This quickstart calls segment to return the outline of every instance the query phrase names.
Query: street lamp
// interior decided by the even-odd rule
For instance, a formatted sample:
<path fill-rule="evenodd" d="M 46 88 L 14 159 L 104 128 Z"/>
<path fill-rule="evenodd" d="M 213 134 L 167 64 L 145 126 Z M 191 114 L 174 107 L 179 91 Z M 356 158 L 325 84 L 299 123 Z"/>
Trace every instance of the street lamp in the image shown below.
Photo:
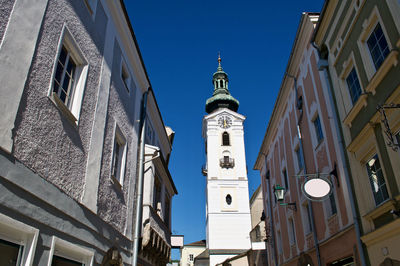
<path fill-rule="evenodd" d="M 284 195 L 286 191 L 286 188 L 283 187 L 278 184 L 274 186 L 274 193 L 277 200 L 281 206 L 294 206 L 294 211 L 297 211 L 296 202 L 288 203 L 281 202 L 284 200 Z"/>

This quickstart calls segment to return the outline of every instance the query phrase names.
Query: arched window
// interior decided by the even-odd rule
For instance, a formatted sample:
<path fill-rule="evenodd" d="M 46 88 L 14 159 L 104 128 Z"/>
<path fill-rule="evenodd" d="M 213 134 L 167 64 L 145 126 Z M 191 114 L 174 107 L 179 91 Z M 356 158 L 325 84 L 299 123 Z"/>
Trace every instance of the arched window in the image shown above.
<path fill-rule="evenodd" d="M 230 133 L 224 132 L 222 135 L 222 145 L 224 146 L 228 146 L 230 145 L 229 134 Z"/>
<path fill-rule="evenodd" d="M 220 80 L 220 88 L 224 87 L 223 86 L 223 82 L 224 81 Z"/>

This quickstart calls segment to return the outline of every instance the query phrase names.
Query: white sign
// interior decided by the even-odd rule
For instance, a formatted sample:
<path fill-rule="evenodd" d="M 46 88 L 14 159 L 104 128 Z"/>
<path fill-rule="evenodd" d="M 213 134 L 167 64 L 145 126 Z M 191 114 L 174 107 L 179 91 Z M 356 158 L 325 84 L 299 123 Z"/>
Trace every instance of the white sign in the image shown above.
<path fill-rule="evenodd" d="M 304 194 L 308 199 L 316 201 L 321 201 L 327 198 L 331 194 L 332 190 L 332 185 L 330 181 L 324 177 L 320 177 L 316 178 L 313 178 L 308 180 L 303 184 L 302 189 L 304 193 Z"/>

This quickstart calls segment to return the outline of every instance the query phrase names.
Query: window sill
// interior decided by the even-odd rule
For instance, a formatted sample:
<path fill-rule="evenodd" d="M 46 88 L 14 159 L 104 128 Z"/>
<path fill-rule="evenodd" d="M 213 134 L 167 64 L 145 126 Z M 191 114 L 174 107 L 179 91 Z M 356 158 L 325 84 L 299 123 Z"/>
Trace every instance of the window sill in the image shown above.
<path fill-rule="evenodd" d="M 381 83 L 382 79 L 384 78 L 391 68 L 392 66 L 396 66 L 398 62 L 397 58 L 398 54 L 398 50 L 392 50 L 379 68 L 378 70 L 371 79 L 369 83 L 365 89 L 366 92 L 370 92 L 374 95 L 376 94 L 376 90 L 377 86 Z"/>
<path fill-rule="evenodd" d="M 350 127 L 351 127 L 352 122 L 361 110 L 362 108 L 367 106 L 367 102 L 368 94 L 364 93 L 365 94 L 361 94 L 359 98 L 352 108 L 343 121 L 344 124 Z"/>
<path fill-rule="evenodd" d="M 362 216 L 367 219 L 371 221 L 388 212 L 393 209 L 396 209 L 396 203 L 393 199 L 389 199 L 376 206 L 372 211 Z"/>
<path fill-rule="evenodd" d="M 67 119 L 72 125 L 77 126 L 77 119 L 68 108 L 64 103 L 58 96 L 56 93 L 52 92 L 50 96 L 49 97 L 50 99 L 56 106 Z"/>

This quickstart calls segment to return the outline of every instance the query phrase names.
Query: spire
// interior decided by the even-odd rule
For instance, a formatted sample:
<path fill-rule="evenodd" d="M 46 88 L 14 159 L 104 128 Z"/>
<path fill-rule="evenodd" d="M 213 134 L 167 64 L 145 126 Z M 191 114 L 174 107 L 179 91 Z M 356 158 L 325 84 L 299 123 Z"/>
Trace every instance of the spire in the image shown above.
<path fill-rule="evenodd" d="M 239 103 L 236 99 L 231 96 L 228 89 L 228 85 L 229 81 L 227 73 L 224 72 L 221 63 L 222 59 L 221 58 L 220 53 L 218 53 L 218 64 L 217 71 L 213 74 L 213 78 L 212 83 L 213 81 L 214 89 L 213 96 L 206 101 L 206 113 L 210 113 L 219 108 L 227 108 L 234 111 L 237 111 Z"/>

